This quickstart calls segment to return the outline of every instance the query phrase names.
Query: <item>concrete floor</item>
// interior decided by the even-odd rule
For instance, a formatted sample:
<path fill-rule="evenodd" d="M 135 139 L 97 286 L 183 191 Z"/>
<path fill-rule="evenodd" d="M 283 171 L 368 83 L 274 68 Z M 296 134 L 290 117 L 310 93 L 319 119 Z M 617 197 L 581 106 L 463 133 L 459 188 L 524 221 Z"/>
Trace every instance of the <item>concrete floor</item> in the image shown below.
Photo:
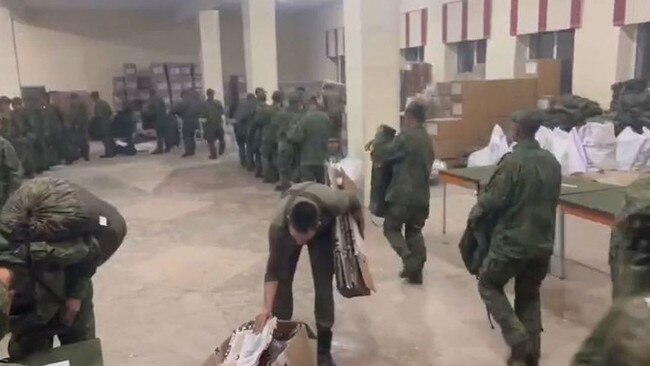
<path fill-rule="evenodd" d="M 267 252 L 266 231 L 279 196 L 273 190 L 240 169 L 233 154 L 217 162 L 208 162 L 205 151 L 192 159 L 179 159 L 179 152 L 163 156 L 140 155 L 136 157 L 93 161 L 55 169 L 51 175 L 73 180 L 117 206 L 129 222 L 129 235 L 120 250 L 95 276 L 98 337 L 102 338 L 106 364 L 124 366 L 201 365 L 208 354 L 236 327 L 254 317 L 261 307 L 263 274 Z M 403 284 L 397 277 L 398 260 L 383 237 L 379 226 L 368 224 L 368 248 L 378 292 L 369 298 L 349 300 L 337 296 L 337 318 L 334 353 L 339 365 L 370 366 L 406 365 L 431 366 L 503 365 L 507 352 L 498 330 L 491 330 L 476 288 L 476 280 L 464 271 L 455 247 L 474 199 L 472 191 L 450 188 L 449 234 L 441 235 L 441 188 L 432 188 L 431 217 L 425 230 L 429 253 L 424 286 L 416 287 Z M 566 365 L 590 329 L 608 308 L 610 287 L 606 259 L 609 231 L 604 227 L 569 218 L 567 224 L 567 253 L 581 264 L 569 260 L 567 281 L 548 277 L 543 286 L 543 309 L 544 325 L 542 365 Z M 303 255 L 295 285 L 296 317 L 313 323 L 313 290 L 307 257 Z"/>

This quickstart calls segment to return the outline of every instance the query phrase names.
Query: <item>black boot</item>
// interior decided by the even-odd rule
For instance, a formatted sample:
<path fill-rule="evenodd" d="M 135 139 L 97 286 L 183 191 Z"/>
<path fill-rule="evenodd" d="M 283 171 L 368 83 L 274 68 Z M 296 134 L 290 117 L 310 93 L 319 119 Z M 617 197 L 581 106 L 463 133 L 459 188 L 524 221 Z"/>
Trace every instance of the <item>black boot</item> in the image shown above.
<path fill-rule="evenodd" d="M 531 351 L 531 347 L 530 342 L 527 340 L 514 345 L 511 348 L 511 354 L 506 365 L 511 366 L 527 366 L 527 359 L 530 355 Z"/>
<path fill-rule="evenodd" d="M 327 328 L 321 328 L 319 327 L 317 331 L 317 366 L 337 366 L 333 359 L 331 355 L 332 333 L 331 329 Z"/>

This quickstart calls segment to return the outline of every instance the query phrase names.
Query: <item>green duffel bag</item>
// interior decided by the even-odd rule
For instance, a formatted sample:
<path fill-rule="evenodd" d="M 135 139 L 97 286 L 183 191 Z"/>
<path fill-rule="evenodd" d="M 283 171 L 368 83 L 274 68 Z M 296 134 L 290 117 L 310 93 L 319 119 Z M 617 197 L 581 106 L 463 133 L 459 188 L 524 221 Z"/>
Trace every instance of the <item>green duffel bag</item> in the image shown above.
<path fill-rule="evenodd" d="M 61 179 L 45 177 L 26 181 L 7 201 L 2 209 L 0 217 L 0 233 L 13 243 L 28 242 L 53 242 L 62 241 L 81 236 L 92 236 L 96 238 L 101 250 L 100 258 L 102 263 L 112 256 L 122 243 L 127 233 L 127 225 L 125 220 L 115 207 L 79 186 L 71 182 Z"/>

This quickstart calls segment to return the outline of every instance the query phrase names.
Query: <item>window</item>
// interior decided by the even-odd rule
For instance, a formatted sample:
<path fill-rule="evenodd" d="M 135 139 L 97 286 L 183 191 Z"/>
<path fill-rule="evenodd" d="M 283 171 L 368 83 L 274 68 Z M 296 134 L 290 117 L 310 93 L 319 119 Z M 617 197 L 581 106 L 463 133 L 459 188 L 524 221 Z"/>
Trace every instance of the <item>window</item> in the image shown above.
<path fill-rule="evenodd" d="M 335 64 L 336 68 L 336 76 L 337 74 L 336 81 L 345 84 L 346 80 L 345 67 L 345 56 L 337 56 L 329 59 Z"/>
<path fill-rule="evenodd" d="M 571 93 L 572 89 L 573 66 L 574 50 L 574 38 L 575 34 L 574 30 L 566 30 L 564 31 L 538 33 L 530 35 L 529 42 L 529 59 L 533 60 L 540 59 L 554 59 L 562 61 L 561 80 L 561 92 L 564 94 Z"/>
<path fill-rule="evenodd" d="M 400 51 L 402 56 L 406 62 L 424 62 L 424 48 L 425 47 L 422 46 L 418 47 L 414 47 L 402 49 Z"/>
<path fill-rule="evenodd" d="M 635 78 L 650 79 L 650 23 L 644 23 L 639 25 L 638 26 L 638 30 L 635 69 Z"/>
<path fill-rule="evenodd" d="M 458 60 L 457 73 L 464 73 L 473 72 L 476 65 L 479 64 L 485 64 L 486 60 L 487 42 L 486 40 L 479 40 L 475 41 L 466 41 L 457 43 L 457 54 Z"/>

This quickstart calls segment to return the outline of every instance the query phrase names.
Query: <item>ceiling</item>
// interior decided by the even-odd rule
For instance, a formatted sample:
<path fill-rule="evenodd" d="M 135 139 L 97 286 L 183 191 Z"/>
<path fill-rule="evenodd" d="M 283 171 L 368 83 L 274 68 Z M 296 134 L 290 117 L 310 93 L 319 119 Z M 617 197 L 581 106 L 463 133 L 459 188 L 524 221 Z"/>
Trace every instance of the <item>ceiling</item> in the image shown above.
<path fill-rule="evenodd" d="M 196 3 L 200 3 L 209 8 L 224 5 L 235 5 L 240 3 L 240 0 L 152 0 L 24 0 L 24 5 L 29 8 L 54 9 L 70 9 L 68 8 L 83 9 L 114 10 L 160 10 L 165 11 L 172 10 L 176 10 L 185 6 L 194 7 Z M 334 3 L 341 0 L 276 0 L 279 9 L 302 9 Z"/>

